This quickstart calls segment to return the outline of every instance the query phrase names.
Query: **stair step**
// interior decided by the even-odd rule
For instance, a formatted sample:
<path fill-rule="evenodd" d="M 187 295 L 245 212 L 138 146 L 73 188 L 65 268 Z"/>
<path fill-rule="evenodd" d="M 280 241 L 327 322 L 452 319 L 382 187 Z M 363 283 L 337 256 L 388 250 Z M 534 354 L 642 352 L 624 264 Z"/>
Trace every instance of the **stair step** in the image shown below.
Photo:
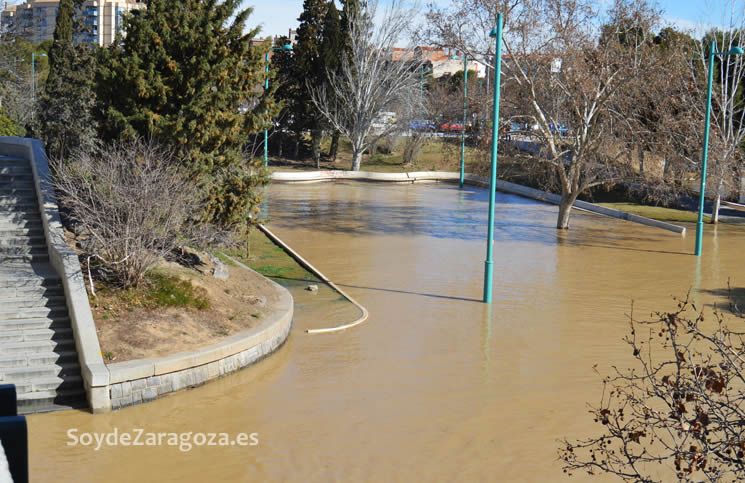
<path fill-rule="evenodd" d="M 0 275 L 0 290 L 5 294 L 4 288 L 15 289 L 17 293 L 19 289 L 44 287 L 57 287 L 61 285 L 59 278 L 53 275 L 46 275 L 28 274 L 16 273 L 12 278 L 5 276 L 5 274 Z M 0 268 L 3 266 L 0 263 Z"/>
<path fill-rule="evenodd" d="M 30 168 L 29 161 L 23 158 L 4 155 L 0 155 L 0 165 L 5 166 L 14 165 L 18 164 L 18 165 L 22 164 Z"/>
<path fill-rule="evenodd" d="M 46 245 L 46 239 L 43 233 L 39 235 L 9 235 L 3 232 L 4 233 L 0 233 L 0 246 L 16 246 L 39 245 Z"/>
<path fill-rule="evenodd" d="M 0 320 L 21 319 L 46 317 L 67 316 L 67 309 L 66 305 L 58 305 L 39 307 L 15 308 L 6 308 L 0 309 Z"/>
<path fill-rule="evenodd" d="M 6 296 L 0 297 L 0 307 L 7 308 L 24 308 L 41 306 L 60 305 L 65 304 L 65 299 L 64 295 L 50 295 L 48 296 L 35 296 L 8 297 Z"/>
<path fill-rule="evenodd" d="M 80 367 L 78 362 L 69 362 L 60 364 L 29 365 L 24 367 L 0 368 L 0 380 L 4 383 L 12 383 L 28 381 L 33 381 L 40 378 L 51 378 L 55 377 L 64 378 L 80 376 Z"/>
<path fill-rule="evenodd" d="M 31 199 L 4 198 L 0 198 L 0 210 L 7 211 L 12 211 L 16 212 L 25 211 L 34 211 L 38 212 L 39 206 L 35 198 Z"/>
<path fill-rule="evenodd" d="M 41 224 L 41 216 L 38 208 L 19 211 L 16 211 L 4 209 L 0 209 L 0 225 L 4 226 L 7 225 L 11 227 L 25 221 L 39 221 Z"/>
<path fill-rule="evenodd" d="M 0 352 L 6 355 L 22 353 L 32 354 L 31 353 L 70 351 L 75 350 L 75 344 L 73 339 L 64 339 L 63 340 L 53 341 L 47 340 L 43 341 L 21 342 L 4 344 L 0 345 Z"/>
<path fill-rule="evenodd" d="M 16 354 L 0 356 L 0 372 L 5 368 L 10 368 L 54 364 L 74 363 L 78 361 L 77 353 L 74 351 L 63 351 L 61 352 L 45 352 L 28 354 Z"/>
<path fill-rule="evenodd" d="M 36 217 L 37 218 L 27 217 L 23 219 L 11 220 L 0 220 L 0 231 L 2 232 L 22 229 L 31 228 L 43 230 L 43 224 L 40 216 Z"/>
<path fill-rule="evenodd" d="M 34 173 L 31 171 L 30 166 L 0 166 L 0 176 L 4 177 L 7 176 L 33 176 Z"/>
<path fill-rule="evenodd" d="M 43 317 L 37 318 L 15 319 L 4 320 L 0 320 L 0 331 L 17 330 L 51 329 L 66 328 L 71 327 L 71 323 L 69 317 L 55 317 L 53 318 Z"/>
<path fill-rule="evenodd" d="M 57 391 L 74 388 L 79 385 L 82 386 L 82 377 L 79 375 L 72 375 L 61 377 L 54 376 L 50 377 L 46 376 L 32 379 L 31 382 L 33 391 L 42 391 L 53 390 Z"/>
<path fill-rule="evenodd" d="M 12 227 L 8 226 L 4 227 L 0 226 L 0 239 L 10 237 L 22 237 L 24 236 L 45 238 L 43 228 L 41 222 L 36 225 L 20 227 Z"/>
<path fill-rule="evenodd" d="M 25 195 L 36 196 L 36 191 L 34 183 L 30 181 L 17 181 L 13 183 L 5 183 L 0 180 L 0 195 L 6 195 L 21 194 Z"/>
<path fill-rule="evenodd" d="M 63 410 L 87 408 L 88 407 L 86 395 L 81 383 L 81 388 L 73 388 L 56 391 L 42 391 L 30 392 L 18 395 L 18 413 L 21 415 L 33 413 L 40 413 Z"/>
<path fill-rule="evenodd" d="M 30 174 L 4 175 L 0 175 L 0 186 L 7 187 L 13 186 L 21 188 L 26 188 L 34 186 L 33 176 L 29 173 Z"/>
<path fill-rule="evenodd" d="M 64 295 L 64 288 L 60 283 L 56 283 L 58 284 L 47 286 L 17 287 L 12 287 L 0 288 L 0 292 L 4 297 L 9 299 L 18 298 L 36 298 L 60 296 Z"/>
<path fill-rule="evenodd" d="M 57 340 L 73 338 L 73 330 L 69 327 L 62 327 L 58 328 L 41 328 L 31 329 L 27 328 L 13 329 L 0 329 L 0 344 L 9 343 Z"/>

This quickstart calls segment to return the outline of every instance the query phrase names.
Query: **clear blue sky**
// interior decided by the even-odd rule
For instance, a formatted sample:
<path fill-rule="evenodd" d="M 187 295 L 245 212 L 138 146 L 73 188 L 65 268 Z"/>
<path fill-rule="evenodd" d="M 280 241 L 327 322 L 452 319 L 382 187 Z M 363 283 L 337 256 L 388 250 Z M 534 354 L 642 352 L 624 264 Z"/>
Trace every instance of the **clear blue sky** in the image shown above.
<path fill-rule="evenodd" d="M 674 23 L 680 28 L 701 30 L 701 25 L 707 26 L 716 25 L 720 26 L 727 25 L 730 11 L 729 6 L 733 0 L 659 0 L 660 6 L 664 11 L 664 16 L 669 22 Z M 297 27 L 297 18 L 302 11 L 303 0 L 244 0 L 244 7 L 254 7 L 254 11 L 249 20 L 249 25 L 263 24 L 260 36 L 273 35 L 287 35 L 288 29 Z M 735 0 L 737 19 L 741 18 L 745 7 L 745 0 Z M 436 2 L 442 5 L 448 4 L 447 0 L 439 0 Z M 612 0 L 602 0 L 607 4 L 612 4 Z"/>

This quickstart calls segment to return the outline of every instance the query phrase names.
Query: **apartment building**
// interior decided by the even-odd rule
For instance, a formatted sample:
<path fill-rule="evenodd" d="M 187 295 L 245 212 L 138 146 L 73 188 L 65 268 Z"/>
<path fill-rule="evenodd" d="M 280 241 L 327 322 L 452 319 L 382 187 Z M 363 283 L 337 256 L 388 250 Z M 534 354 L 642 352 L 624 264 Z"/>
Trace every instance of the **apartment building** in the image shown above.
<path fill-rule="evenodd" d="M 12 6 L 5 5 L 5 9 L 0 15 L 0 23 L 4 32 L 15 34 L 34 42 L 38 42 L 53 38 L 59 4 L 59 0 L 30 0 L 25 3 Z M 144 8 L 144 3 L 125 0 L 90 0 L 85 2 L 79 14 L 88 28 L 87 32 L 78 36 L 77 41 L 95 43 L 101 46 L 106 46 L 113 43 L 117 31 L 121 30 L 123 14 L 135 9 Z"/>

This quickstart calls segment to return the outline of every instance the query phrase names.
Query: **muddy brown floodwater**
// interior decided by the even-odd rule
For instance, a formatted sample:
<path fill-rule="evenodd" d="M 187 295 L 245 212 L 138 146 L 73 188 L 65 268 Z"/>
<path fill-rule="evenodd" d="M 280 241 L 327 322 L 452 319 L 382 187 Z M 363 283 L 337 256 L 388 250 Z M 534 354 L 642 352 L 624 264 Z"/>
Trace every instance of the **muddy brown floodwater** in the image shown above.
<path fill-rule="evenodd" d="M 309 292 L 296 291 L 298 307 L 290 340 L 275 354 L 252 367 L 199 388 L 106 415 L 69 412 L 29 416 L 32 479 L 36 481 L 180 481 L 551 481 L 564 479 L 557 458 L 557 439 L 591 434 L 595 429 L 585 405 L 599 401 L 601 385 L 592 365 L 606 373 L 611 364 L 626 364 L 631 358 L 622 340 L 633 299 L 635 315 L 674 308 L 671 296 L 683 296 L 689 289 L 700 304 L 725 304 L 728 277 L 735 287 L 745 283 L 743 252 L 744 228 L 732 226 L 706 227 L 702 257 L 693 257 L 693 225 L 687 237 L 631 223 L 575 212 L 569 232 L 554 229 L 557 208 L 503 193 L 497 196 L 493 305 L 481 304 L 488 192 L 482 189 L 435 185 L 316 184 L 271 186 L 269 207 L 270 228 L 371 311 L 364 325 L 338 334 L 308 336 L 302 331 L 349 321 L 349 312 L 318 303 Z M 257 447 L 197 447 L 186 453 L 174 447 L 70 447 L 68 433 L 121 431 L 143 428 L 146 432 L 258 432 Z"/>

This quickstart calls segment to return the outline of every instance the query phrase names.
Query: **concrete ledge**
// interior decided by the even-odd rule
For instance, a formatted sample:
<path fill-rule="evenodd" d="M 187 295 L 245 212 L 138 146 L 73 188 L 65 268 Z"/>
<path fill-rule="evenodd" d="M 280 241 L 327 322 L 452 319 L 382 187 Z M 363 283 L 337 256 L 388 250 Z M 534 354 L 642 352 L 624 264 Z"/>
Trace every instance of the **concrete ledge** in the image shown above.
<path fill-rule="evenodd" d="M 110 377 L 110 396 L 112 409 L 116 409 L 152 400 L 165 394 L 189 387 L 200 385 L 208 381 L 231 373 L 258 361 L 275 350 L 283 344 L 289 335 L 293 316 L 293 300 L 289 291 L 272 281 L 272 285 L 279 298 L 278 309 L 263 320 L 259 326 L 238 333 L 216 344 L 193 351 L 188 351 L 161 358 L 135 360 L 111 364 L 107 366 Z"/>
<path fill-rule="evenodd" d="M 311 172 L 278 172 L 272 173 L 272 180 L 278 182 L 304 183 L 343 180 L 350 180 L 400 182 L 453 182 L 459 180 L 459 173 L 449 172 L 435 172 L 385 173 L 338 171 L 315 171 Z M 685 235 L 686 227 L 672 224 L 577 200 L 573 206 L 578 209 L 610 217 L 642 224 Z M 559 204 L 561 197 L 555 194 L 497 179 L 496 188 L 500 191 L 518 195 L 552 204 Z M 488 178 L 471 174 L 466 174 L 463 181 L 467 184 L 488 188 L 490 183 Z"/>
<path fill-rule="evenodd" d="M 67 245 L 65 241 L 47 159 L 42 142 L 36 139 L 11 137 L 0 137 L 0 153 L 30 160 L 45 235 L 47 243 L 50 263 L 60 277 L 64 288 L 70 320 L 74 335 L 83 380 L 90 408 L 95 413 L 109 411 L 111 407 L 108 395 L 109 374 L 104 364 L 79 262 L 77 256 Z"/>

